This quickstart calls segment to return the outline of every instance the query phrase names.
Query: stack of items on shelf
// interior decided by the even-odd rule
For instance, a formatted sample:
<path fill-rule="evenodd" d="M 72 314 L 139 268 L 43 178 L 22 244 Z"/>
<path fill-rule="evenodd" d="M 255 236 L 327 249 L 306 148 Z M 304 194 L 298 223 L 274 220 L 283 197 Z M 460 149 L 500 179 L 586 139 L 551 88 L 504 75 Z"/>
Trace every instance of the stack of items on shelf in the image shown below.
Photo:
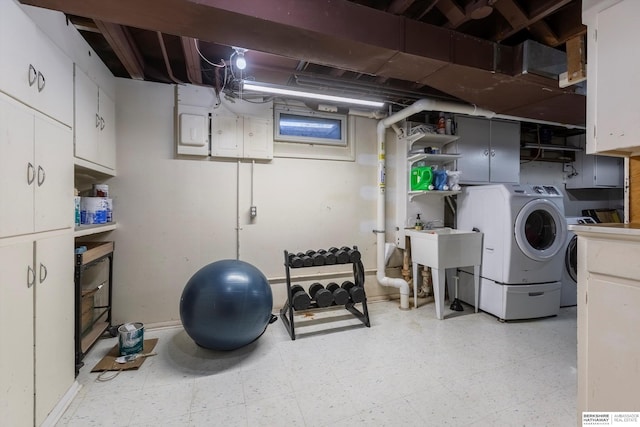
<path fill-rule="evenodd" d="M 76 213 L 75 218 L 76 226 L 80 225 L 103 224 L 109 223 L 113 221 L 113 208 L 112 200 L 109 196 L 109 192 L 108 185 L 104 184 L 94 184 L 89 196 L 85 197 L 75 197 Z"/>

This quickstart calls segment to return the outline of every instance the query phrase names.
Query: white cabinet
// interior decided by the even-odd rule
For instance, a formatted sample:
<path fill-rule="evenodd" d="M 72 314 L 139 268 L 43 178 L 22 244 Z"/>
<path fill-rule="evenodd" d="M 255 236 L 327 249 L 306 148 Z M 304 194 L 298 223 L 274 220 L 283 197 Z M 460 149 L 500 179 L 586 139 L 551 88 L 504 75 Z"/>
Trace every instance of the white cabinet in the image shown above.
<path fill-rule="evenodd" d="M 74 72 L 75 80 L 75 127 L 74 131 L 75 149 L 75 157 L 102 166 L 111 170 L 115 170 L 115 152 L 115 102 L 79 68 L 75 66 Z"/>
<path fill-rule="evenodd" d="M 567 177 L 566 186 L 567 189 L 593 188 L 623 188 L 624 166 L 623 158 L 599 155 L 586 154 L 584 151 L 577 151 L 573 169 L 577 175 L 571 176 L 571 174 Z M 585 148 L 585 135 L 568 137 L 566 142 L 570 145 Z"/>
<path fill-rule="evenodd" d="M 0 418 L 4 424 L 14 426 L 33 425 L 35 412 L 35 424 L 40 426 L 74 381 L 73 295 L 73 238 L 70 231 L 56 236 L 6 245 L 0 239 L 0 332 L 0 339 L 6 346 L 0 354 L 0 383 L 11 387 L 0 387 Z"/>
<path fill-rule="evenodd" d="M 516 122 L 463 116 L 456 116 L 456 132 L 459 138 L 455 144 L 450 144 L 462 156 L 456 163 L 456 169 L 461 171 L 460 183 L 469 184 L 504 183 L 518 183 L 520 170 L 520 124 Z"/>
<path fill-rule="evenodd" d="M 640 392 L 640 339 L 638 341 L 640 320 L 638 313 L 640 302 L 640 228 L 630 224 L 613 226 L 609 225 L 571 226 L 578 236 L 578 315 L 577 332 L 578 351 L 577 356 L 578 384 L 577 412 L 579 421 L 583 411 L 637 411 Z"/>
<path fill-rule="evenodd" d="M 71 130 L 12 99 L 0 94 L 0 169 L 2 176 L 0 183 L 0 238 L 4 237 L 73 227 L 73 171 Z"/>
<path fill-rule="evenodd" d="M 583 4 L 583 21 L 588 27 L 587 38 L 588 42 L 587 81 L 587 153 L 632 154 L 640 154 L 640 130 L 637 101 L 640 96 L 640 75 L 637 71 L 640 66 L 640 44 L 636 43 L 640 36 L 640 28 L 637 24 L 637 18 L 640 14 L 640 3 L 636 0 L 585 0 Z"/>
<path fill-rule="evenodd" d="M 73 119 L 73 74 L 72 61 L 42 33 L 13 0 L 0 1 L 0 74 L 0 91 L 71 127 Z"/>
<path fill-rule="evenodd" d="M 215 113 L 212 118 L 211 156 L 216 157 L 220 157 L 254 159 L 264 159 L 269 160 L 273 158 L 273 145 L 271 120 L 248 116 L 242 117 L 236 115 L 221 113 Z"/>

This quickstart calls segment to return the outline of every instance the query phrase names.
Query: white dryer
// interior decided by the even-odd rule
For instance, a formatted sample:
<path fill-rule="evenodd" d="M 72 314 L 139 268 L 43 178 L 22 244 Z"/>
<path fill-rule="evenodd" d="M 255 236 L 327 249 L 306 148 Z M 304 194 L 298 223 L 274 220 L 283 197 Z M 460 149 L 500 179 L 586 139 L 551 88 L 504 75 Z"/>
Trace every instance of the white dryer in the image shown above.
<path fill-rule="evenodd" d="M 458 197 L 457 228 L 467 230 L 476 228 L 484 233 L 481 275 L 479 308 L 505 320 L 525 319 L 555 315 L 559 312 L 563 261 L 562 255 L 566 244 L 567 226 L 564 214 L 563 196 L 556 186 L 548 185 L 532 185 L 500 184 L 466 187 Z M 459 297 L 466 302 L 472 302 L 473 288 L 467 284 L 471 279 L 471 270 L 461 269 Z"/>
<path fill-rule="evenodd" d="M 564 263 L 562 281 L 560 307 L 577 306 L 577 237 L 574 232 L 569 230 L 567 236 L 565 247 Z M 586 224 L 595 224 L 596 222 L 592 217 L 566 217 L 567 225 Z"/>

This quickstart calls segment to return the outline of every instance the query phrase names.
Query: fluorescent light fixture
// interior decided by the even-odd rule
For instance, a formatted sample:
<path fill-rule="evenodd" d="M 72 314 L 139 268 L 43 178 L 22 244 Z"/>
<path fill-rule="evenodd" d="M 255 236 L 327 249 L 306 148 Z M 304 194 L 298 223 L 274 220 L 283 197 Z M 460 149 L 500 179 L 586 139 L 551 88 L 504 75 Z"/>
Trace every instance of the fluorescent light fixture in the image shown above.
<path fill-rule="evenodd" d="M 311 92 L 307 92 L 267 85 L 251 83 L 244 81 L 243 84 L 243 89 L 246 91 L 253 91 L 271 94 L 282 95 L 334 102 L 345 103 L 364 106 L 380 108 L 384 106 L 384 102 L 375 101 L 371 101 L 353 98 L 315 93 Z"/>

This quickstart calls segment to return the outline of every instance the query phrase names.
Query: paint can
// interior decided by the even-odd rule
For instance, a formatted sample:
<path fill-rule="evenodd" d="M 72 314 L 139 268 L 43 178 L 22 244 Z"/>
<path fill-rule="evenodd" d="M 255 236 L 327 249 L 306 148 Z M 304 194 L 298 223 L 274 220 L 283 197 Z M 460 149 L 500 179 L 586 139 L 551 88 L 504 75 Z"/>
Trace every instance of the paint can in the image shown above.
<path fill-rule="evenodd" d="M 140 322 L 136 322 L 132 323 L 127 323 L 122 325 L 118 328 L 119 338 L 119 354 L 122 356 L 141 353 L 143 349 L 144 339 L 144 325 Z"/>

